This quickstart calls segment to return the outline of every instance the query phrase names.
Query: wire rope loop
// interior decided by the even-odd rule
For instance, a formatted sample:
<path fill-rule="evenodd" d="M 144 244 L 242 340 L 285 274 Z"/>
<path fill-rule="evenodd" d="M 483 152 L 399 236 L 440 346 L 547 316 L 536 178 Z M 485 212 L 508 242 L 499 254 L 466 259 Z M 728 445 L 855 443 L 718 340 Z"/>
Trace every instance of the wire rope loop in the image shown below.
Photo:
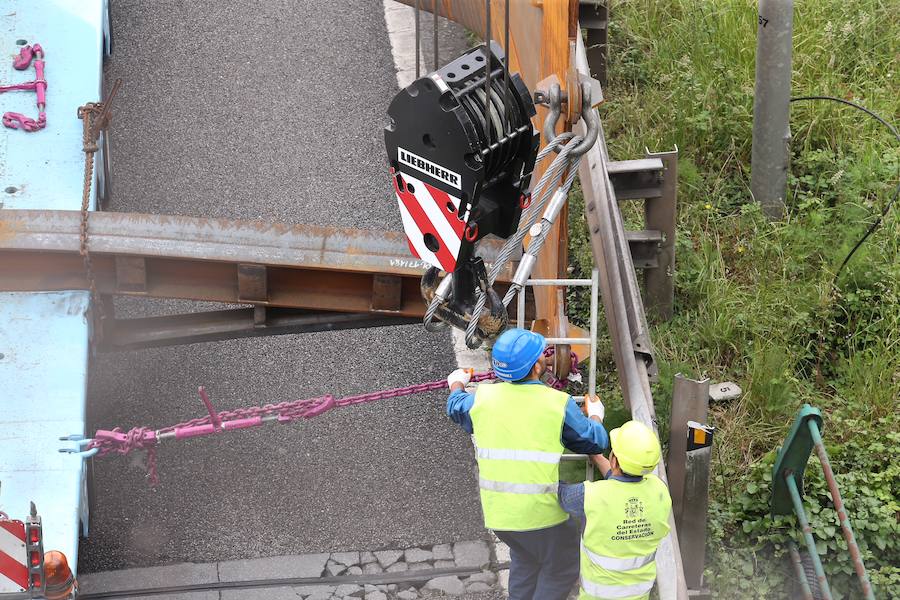
<path fill-rule="evenodd" d="M 469 349 L 476 349 L 480 347 L 484 340 L 475 332 L 471 332 L 471 333 L 467 331 L 465 339 L 466 344 Z"/>
<path fill-rule="evenodd" d="M 441 302 L 439 297 L 435 296 L 432 300 L 426 312 L 423 320 L 423 324 L 426 330 L 431 333 L 435 333 L 447 329 L 448 324 L 441 320 L 435 322 L 434 319 L 435 314 Z"/>
<path fill-rule="evenodd" d="M 448 324 L 441 320 L 435 321 L 433 319 L 429 319 L 422 322 L 426 330 L 431 333 L 435 333 L 443 331 L 448 328 Z"/>

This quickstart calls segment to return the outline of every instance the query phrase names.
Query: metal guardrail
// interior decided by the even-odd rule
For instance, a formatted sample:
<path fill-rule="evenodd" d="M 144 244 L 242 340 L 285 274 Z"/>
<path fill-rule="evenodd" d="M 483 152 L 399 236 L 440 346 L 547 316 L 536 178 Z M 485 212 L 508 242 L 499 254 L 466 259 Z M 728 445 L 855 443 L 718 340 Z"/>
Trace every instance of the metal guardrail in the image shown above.
<path fill-rule="evenodd" d="M 658 433 L 656 418 L 650 387 L 650 372 L 654 369 L 652 348 L 647 331 L 647 323 L 633 265 L 628 252 L 628 245 L 614 190 L 606 168 L 609 161 L 601 122 L 601 133 L 597 143 L 585 156 L 578 168 L 585 199 L 585 209 L 594 259 L 600 273 L 600 287 L 623 397 L 635 420 L 641 421 Z M 674 518 L 670 515 L 670 532 L 662 542 L 656 554 L 658 590 L 661 600 L 686 600 L 688 596 Z M 583 72 L 589 72 L 583 41 L 579 35 L 576 51 L 576 67 Z M 666 483 L 665 466 L 661 460 L 655 472 Z"/>

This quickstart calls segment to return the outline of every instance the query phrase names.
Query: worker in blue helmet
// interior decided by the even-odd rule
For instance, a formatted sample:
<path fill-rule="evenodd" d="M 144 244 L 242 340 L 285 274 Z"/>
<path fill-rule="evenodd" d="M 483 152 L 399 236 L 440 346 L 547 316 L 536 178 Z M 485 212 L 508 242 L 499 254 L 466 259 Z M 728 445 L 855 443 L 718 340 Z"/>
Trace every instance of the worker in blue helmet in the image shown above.
<path fill-rule="evenodd" d="M 564 600 L 573 589 L 579 574 L 579 527 L 558 504 L 559 463 L 565 450 L 592 455 L 600 454 L 609 446 L 609 439 L 602 422 L 602 405 L 599 401 L 589 402 L 591 415 L 587 417 L 569 395 L 542 384 L 541 377 L 546 370 L 545 341 L 541 335 L 521 329 L 509 329 L 494 342 L 491 357 L 492 367 L 499 381 L 493 384 L 481 383 L 473 393 L 466 392 L 465 387 L 470 381 L 470 372 L 459 368 L 447 377 L 451 392 L 447 404 L 448 416 L 475 439 L 481 501 L 485 523 L 510 549 L 509 596 L 511 600 Z"/>

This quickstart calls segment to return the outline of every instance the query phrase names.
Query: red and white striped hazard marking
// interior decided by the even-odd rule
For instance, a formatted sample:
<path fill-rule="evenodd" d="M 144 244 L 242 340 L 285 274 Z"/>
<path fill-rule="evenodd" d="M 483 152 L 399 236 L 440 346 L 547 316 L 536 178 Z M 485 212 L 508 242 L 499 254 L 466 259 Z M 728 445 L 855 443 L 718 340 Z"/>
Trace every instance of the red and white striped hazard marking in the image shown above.
<path fill-rule="evenodd" d="M 13 592 L 19 592 L 29 587 L 29 575 L 27 565 L 27 559 L 25 527 L 21 521 L 5 520 L 0 520 L 0 593 Z"/>
<path fill-rule="evenodd" d="M 466 226 L 465 221 L 457 217 L 461 200 L 407 173 L 393 172 L 392 179 L 410 250 L 415 257 L 447 272 L 451 272 L 455 269 Z"/>

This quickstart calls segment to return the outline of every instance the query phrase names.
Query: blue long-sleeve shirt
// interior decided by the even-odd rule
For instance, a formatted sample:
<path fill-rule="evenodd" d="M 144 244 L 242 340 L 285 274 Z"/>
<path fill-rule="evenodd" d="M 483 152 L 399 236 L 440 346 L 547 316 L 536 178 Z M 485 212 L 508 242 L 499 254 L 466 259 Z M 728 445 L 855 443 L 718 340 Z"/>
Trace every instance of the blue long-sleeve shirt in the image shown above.
<path fill-rule="evenodd" d="M 571 452 L 583 454 L 600 454 L 608 448 L 609 444 L 608 435 L 603 425 L 590 419 L 584 415 L 570 395 L 566 406 L 564 422 L 561 434 L 561 443 Z M 474 403 L 474 395 L 463 390 L 455 390 L 450 393 L 446 407 L 448 416 L 465 431 L 470 434 L 474 433 L 473 426 L 469 412 Z M 514 385 L 544 385 L 539 380 L 529 380 Z"/>
<path fill-rule="evenodd" d="M 585 495 L 585 483 L 568 484 L 560 482 L 558 490 L 558 497 L 561 508 L 570 515 L 580 519 L 582 523 L 586 518 L 584 507 Z M 642 477 L 623 474 L 619 476 L 613 475 L 611 468 L 606 474 L 604 479 L 614 479 L 619 481 L 632 483 L 641 481 Z"/>

